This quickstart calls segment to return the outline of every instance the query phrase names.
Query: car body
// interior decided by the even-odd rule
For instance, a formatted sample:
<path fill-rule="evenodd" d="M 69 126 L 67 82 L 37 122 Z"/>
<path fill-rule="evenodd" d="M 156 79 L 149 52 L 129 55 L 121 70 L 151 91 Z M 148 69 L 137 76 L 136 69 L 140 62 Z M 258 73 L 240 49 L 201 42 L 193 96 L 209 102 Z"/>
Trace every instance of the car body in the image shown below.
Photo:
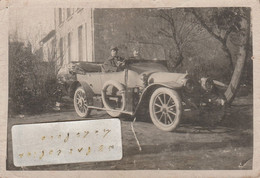
<path fill-rule="evenodd" d="M 77 113 L 80 117 L 88 117 L 92 109 L 102 110 L 106 110 L 109 115 L 113 117 L 120 117 L 123 113 L 135 117 L 141 112 L 145 112 L 149 111 L 149 115 L 153 123 L 160 129 L 166 131 L 173 131 L 178 125 L 182 117 L 183 112 L 194 110 L 201 111 L 207 108 L 225 107 L 225 99 L 212 80 L 208 78 L 202 78 L 198 81 L 194 80 L 186 73 L 178 73 L 170 72 L 167 68 L 167 61 L 163 60 L 125 60 L 125 70 L 118 72 L 102 72 L 102 64 L 98 63 L 82 62 L 75 63 L 69 68 L 70 73 L 74 76 L 74 80 L 69 85 L 69 90 L 74 99 L 74 106 Z"/>

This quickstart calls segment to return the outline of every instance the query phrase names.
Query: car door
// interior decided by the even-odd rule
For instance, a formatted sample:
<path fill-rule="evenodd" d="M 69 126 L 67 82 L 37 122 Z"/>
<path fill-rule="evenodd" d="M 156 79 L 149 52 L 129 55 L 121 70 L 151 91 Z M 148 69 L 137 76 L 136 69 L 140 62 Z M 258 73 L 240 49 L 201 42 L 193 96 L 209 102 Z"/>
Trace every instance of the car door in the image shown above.
<path fill-rule="evenodd" d="M 100 74 L 101 82 L 102 87 L 106 81 L 113 80 L 123 84 L 126 82 L 124 82 L 125 80 L 125 71 L 122 71 L 118 72 L 108 72 L 102 73 Z"/>
<path fill-rule="evenodd" d="M 95 72 L 91 73 L 87 73 L 84 75 L 78 75 L 77 78 L 78 76 L 78 81 L 82 81 L 87 83 L 96 95 L 97 94 L 101 94 L 102 87 L 101 78 L 101 73 L 99 72 Z"/>

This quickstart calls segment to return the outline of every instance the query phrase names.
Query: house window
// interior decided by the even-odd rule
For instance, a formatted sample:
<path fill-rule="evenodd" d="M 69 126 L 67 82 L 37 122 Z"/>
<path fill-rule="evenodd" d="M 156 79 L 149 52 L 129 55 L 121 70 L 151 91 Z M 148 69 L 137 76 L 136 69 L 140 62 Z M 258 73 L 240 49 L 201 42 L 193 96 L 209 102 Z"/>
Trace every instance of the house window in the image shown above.
<path fill-rule="evenodd" d="M 64 58 L 63 51 L 64 51 L 63 46 L 63 40 L 64 39 L 60 38 L 59 46 L 60 52 L 60 64 L 62 67 L 63 63 L 63 56 Z"/>
<path fill-rule="evenodd" d="M 81 61 L 83 60 L 83 38 L 82 40 L 83 35 L 82 37 L 83 27 L 81 26 L 79 27 L 78 28 L 78 60 Z"/>
<path fill-rule="evenodd" d="M 68 19 L 71 15 L 71 9 L 69 8 L 67 8 L 67 17 Z"/>
<path fill-rule="evenodd" d="M 68 62 L 71 62 L 71 52 L 72 54 L 71 50 L 72 51 L 71 47 L 72 33 L 70 33 L 72 32 L 68 33 Z"/>
<path fill-rule="evenodd" d="M 63 23 L 62 22 L 62 8 L 59 8 L 59 24 Z"/>

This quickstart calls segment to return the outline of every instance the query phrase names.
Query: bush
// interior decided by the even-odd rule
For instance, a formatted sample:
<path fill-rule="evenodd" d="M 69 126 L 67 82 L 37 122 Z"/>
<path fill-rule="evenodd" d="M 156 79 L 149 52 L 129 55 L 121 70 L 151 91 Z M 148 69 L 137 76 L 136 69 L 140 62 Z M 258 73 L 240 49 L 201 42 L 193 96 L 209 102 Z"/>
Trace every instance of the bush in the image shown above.
<path fill-rule="evenodd" d="M 41 61 L 41 58 L 31 52 L 31 45 L 26 46 L 21 42 L 16 41 L 12 42 L 9 41 L 9 114 L 17 114 L 26 113 L 30 114 L 37 113 L 44 111 L 52 106 L 56 99 L 54 97 L 55 90 L 57 89 L 57 83 L 55 74 L 54 65 Z"/>

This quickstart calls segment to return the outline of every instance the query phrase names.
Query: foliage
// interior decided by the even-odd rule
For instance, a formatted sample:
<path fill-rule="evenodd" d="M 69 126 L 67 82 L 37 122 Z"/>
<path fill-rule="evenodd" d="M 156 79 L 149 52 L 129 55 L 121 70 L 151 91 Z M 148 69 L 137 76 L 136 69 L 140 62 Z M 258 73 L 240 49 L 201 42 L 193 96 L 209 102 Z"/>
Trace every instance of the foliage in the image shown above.
<path fill-rule="evenodd" d="M 222 45 L 223 50 L 226 54 L 230 62 L 229 67 L 232 72 L 234 68 L 234 53 L 232 54 L 231 48 L 230 44 L 237 46 L 240 45 L 244 45 L 242 41 L 238 42 L 241 37 L 246 35 L 248 30 L 243 28 L 244 23 L 250 24 L 250 8 L 237 8 L 231 7 L 233 8 L 210 8 L 192 9 L 187 12 L 191 12 L 198 21 L 208 32 L 214 38 L 219 41 Z M 236 38 L 232 38 L 232 36 L 236 36 Z M 239 34 L 242 35 L 239 39 Z"/>
<path fill-rule="evenodd" d="M 47 63 L 42 62 L 39 57 L 31 52 L 31 45 L 29 44 L 26 46 L 24 43 L 16 41 L 9 41 L 9 114 L 30 113 L 38 113 L 45 110 L 53 104 L 53 92 L 56 88 L 56 81 L 53 67 L 54 65 Z"/>

